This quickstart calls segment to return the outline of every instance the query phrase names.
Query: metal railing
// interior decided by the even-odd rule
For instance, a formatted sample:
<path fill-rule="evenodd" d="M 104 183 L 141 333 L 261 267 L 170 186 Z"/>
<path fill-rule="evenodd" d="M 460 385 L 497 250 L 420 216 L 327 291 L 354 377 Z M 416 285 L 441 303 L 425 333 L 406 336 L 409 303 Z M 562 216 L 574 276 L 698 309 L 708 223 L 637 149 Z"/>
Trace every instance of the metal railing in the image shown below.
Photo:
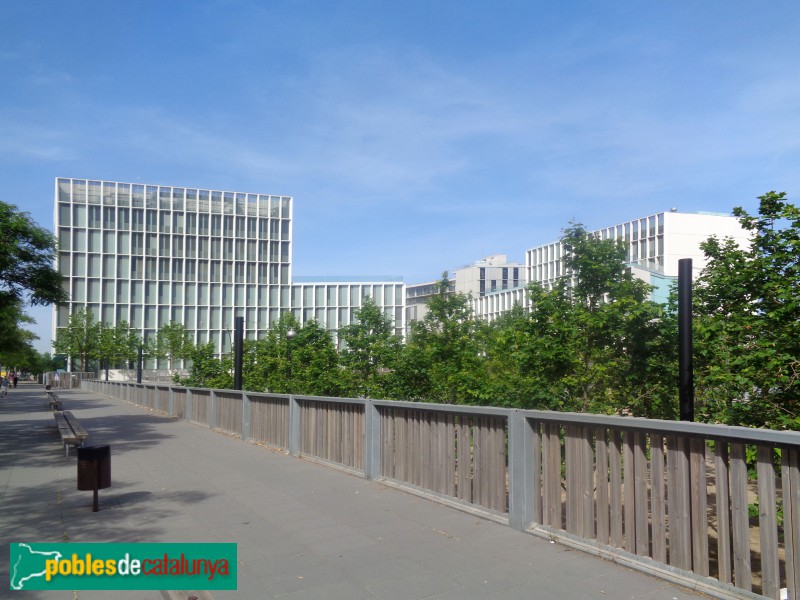
<path fill-rule="evenodd" d="M 788 588 L 789 599 L 800 600 L 800 433 L 625 417 L 363 399 L 327 398 L 115 382 L 83 381 L 84 388 L 168 415 L 331 464 L 480 513 L 522 531 L 535 533 L 718 597 L 731 598 L 780 597 L 781 588 Z"/>

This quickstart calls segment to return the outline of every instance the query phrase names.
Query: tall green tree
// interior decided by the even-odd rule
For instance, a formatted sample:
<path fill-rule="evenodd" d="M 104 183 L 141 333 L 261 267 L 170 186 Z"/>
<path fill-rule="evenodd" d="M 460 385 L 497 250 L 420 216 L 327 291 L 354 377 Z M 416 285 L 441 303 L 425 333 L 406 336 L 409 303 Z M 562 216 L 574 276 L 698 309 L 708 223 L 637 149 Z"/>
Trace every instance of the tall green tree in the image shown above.
<path fill-rule="evenodd" d="M 290 353 L 289 338 L 286 334 L 290 331 L 298 332 L 300 325 L 291 313 L 285 313 L 280 319 L 271 325 L 266 337 L 256 341 L 246 341 L 244 346 L 243 375 L 243 388 L 252 391 L 268 391 L 276 393 L 290 393 L 290 368 L 289 357 Z"/>
<path fill-rule="evenodd" d="M 55 258 L 56 242 L 52 234 L 34 222 L 28 213 L 19 211 L 16 206 L 0 202 L 0 287 L 0 336 L 4 353 L 27 353 L 32 349 L 31 342 L 38 338 L 25 327 L 34 321 L 25 313 L 26 304 L 43 305 L 68 301 L 68 295 L 63 287 L 63 278 L 53 266 Z"/>
<path fill-rule="evenodd" d="M 287 313 L 273 324 L 266 338 L 245 344 L 243 372 L 243 387 L 248 390 L 309 395 L 338 396 L 345 390 L 343 372 L 339 366 L 337 353 L 330 333 L 314 319 L 301 326 L 292 313 Z M 287 334 L 294 331 L 294 337 Z"/>
<path fill-rule="evenodd" d="M 290 347 L 290 360 L 291 372 L 290 389 L 292 393 L 323 396 L 342 396 L 345 388 L 343 384 L 343 372 L 339 365 L 339 357 L 333 342 L 332 334 L 317 321 L 313 319 L 304 324 L 297 332 L 295 338 L 289 341 Z"/>
<path fill-rule="evenodd" d="M 800 209 L 786 200 L 786 194 L 772 191 L 760 197 L 757 215 L 752 215 L 739 206 L 733 211 L 744 229 L 751 234 L 749 245 L 741 247 L 731 239 L 711 238 L 701 246 L 709 262 L 696 283 L 695 302 L 696 397 L 700 414 L 706 418 L 732 424 L 800 429 L 800 289 Z"/>
<path fill-rule="evenodd" d="M 654 396 L 660 389 L 659 385 L 648 388 L 649 367 L 656 341 L 661 334 L 663 307 L 648 299 L 652 287 L 632 275 L 626 266 L 626 243 L 622 240 L 600 239 L 586 231 L 580 224 L 573 224 L 566 229 L 562 239 L 567 253 L 565 260 L 566 274 L 553 291 L 569 298 L 572 305 L 571 315 L 573 328 L 574 370 L 564 378 L 566 395 L 565 401 L 571 410 L 609 412 L 627 409 L 637 414 L 659 407 L 666 409 L 665 398 Z"/>
<path fill-rule="evenodd" d="M 11 301 L 0 307 L 0 339 L 2 343 L 0 347 L 0 363 L 6 365 L 14 365 L 18 358 L 33 349 L 32 343 L 39 337 L 24 327 L 34 322 L 32 318 L 25 313 L 22 302 L 16 301 Z"/>
<path fill-rule="evenodd" d="M 490 355 L 492 395 L 505 404 L 542 409 L 609 413 L 626 411 L 643 416 L 667 416 L 674 412 L 674 385 L 665 385 L 674 369 L 667 368 L 668 362 L 655 360 L 656 352 L 668 349 L 660 342 L 667 331 L 667 315 L 662 307 L 648 299 L 650 287 L 630 274 L 625 263 L 625 245 L 621 240 L 599 239 L 577 224 L 571 224 L 564 232 L 562 240 L 566 253 L 564 274 L 549 290 L 535 283 L 528 286 L 529 310 L 518 308 L 502 318 L 494 325 Z"/>
<path fill-rule="evenodd" d="M 137 359 L 138 351 L 141 341 L 137 333 L 131 329 L 128 323 L 123 320 L 112 326 L 105 323 L 98 323 L 97 347 L 95 351 L 91 353 L 92 357 L 103 361 L 107 359 L 112 367 L 124 367 L 128 363 Z"/>
<path fill-rule="evenodd" d="M 529 314 L 517 303 L 512 308 L 493 321 L 487 329 L 487 347 L 485 360 L 487 372 L 486 394 L 489 404 L 525 408 L 534 406 L 530 399 L 540 390 L 537 384 L 537 373 L 527 368 L 525 356 L 529 343 Z"/>
<path fill-rule="evenodd" d="M 0 270 L 0 307 L 26 300 L 35 305 L 43 305 L 65 302 L 69 298 L 63 287 L 63 278 L 58 271 L 53 268 L 56 245 L 55 239 L 51 233 L 34 222 L 28 213 L 20 212 L 16 206 L 0 202 Z"/>
<path fill-rule="evenodd" d="M 518 305 L 492 324 L 489 351 L 491 397 L 495 398 L 495 404 L 525 408 L 548 409 L 559 410 L 562 406 L 565 388 L 564 379 L 576 369 L 578 340 L 577 331 L 571 317 L 573 308 L 565 295 L 546 291 L 539 285 L 530 285 L 528 291 L 531 309 L 524 309 Z"/>
<path fill-rule="evenodd" d="M 185 360 L 190 358 L 194 349 L 194 344 L 191 339 L 189 332 L 183 324 L 176 322 L 170 322 L 165 324 L 158 330 L 148 346 L 148 353 L 155 358 L 162 360 L 167 360 L 168 365 L 168 369 L 172 370 L 176 361 Z"/>
<path fill-rule="evenodd" d="M 74 359 L 79 359 L 79 368 L 82 372 L 86 370 L 88 359 L 97 358 L 97 351 L 100 345 L 99 341 L 100 327 L 94 320 L 93 312 L 85 308 L 79 308 L 71 313 L 66 327 L 58 330 L 54 344 L 55 352 L 66 354 Z"/>
<path fill-rule="evenodd" d="M 219 357 L 215 356 L 215 349 L 213 341 L 194 347 L 191 353 L 191 364 L 187 378 L 175 374 L 173 380 L 182 385 L 189 387 L 211 388 L 218 389 L 233 389 L 233 361 L 230 355 Z"/>
<path fill-rule="evenodd" d="M 27 371 L 40 372 L 35 370 L 38 363 L 36 357 L 39 355 L 30 343 L 27 343 L 19 347 L 14 350 L 4 349 L 0 352 L 0 364 L 6 370 L 10 370 L 15 372 L 22 371 Z M 26 334 L 30 332 L 25 331 L 21 333 Z"/>
<path fill-rule="evenodd" d="M 450 292 L 450 276 L 445 272 L 434 287 L 433 294 L 427 306 L 427 312 L 422 320 L 413 323 L 408 341 L 400 355 L 394 375 L 394 393 L 399 397 L 446 403 L 477 403 L 486 399 L 487 386 L 486 357 L 486 345 L 487 325 L 474 317 L 470 305 L 470 297 L 464 294 Z"/>
<path fill-rule="evenodd" d="M 347 392 L 351 395 L 375 398 L 386 398 L 389 393 L 389 377 L 396 364 L 400 350 L 400 341 L 395 334 L 391 320 L 371 298 L 367 296 L 361 308 L 355 312 L 355 322 L 339 329 L 339 337 L 345 343 L 340 355 L 340 361 L 350 379 L 347 384 Z"/>

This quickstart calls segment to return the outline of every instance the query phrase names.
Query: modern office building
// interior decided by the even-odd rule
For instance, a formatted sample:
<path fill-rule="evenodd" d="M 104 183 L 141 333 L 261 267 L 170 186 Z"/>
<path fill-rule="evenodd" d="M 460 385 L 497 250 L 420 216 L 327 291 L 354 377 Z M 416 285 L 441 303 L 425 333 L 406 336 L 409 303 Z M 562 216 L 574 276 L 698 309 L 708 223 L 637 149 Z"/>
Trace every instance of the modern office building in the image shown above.
<path fill-rule="evenodd" d="M 693 259 L 693 272 L 698 273 L 705 267 L 705 258 L 699 244 L 713 235 L 723 238 L 731 237 L 743 244 L 747 242 L 747 235 L 735 217 L 718 213 L 681 213 L 674 210 L 636 219 L 623 223 L 595 230 L 591 233 L 603 239 L 619 239 L 624 241 L 627 247 L 626 262 L 672 277 L 677 276 L 679 258 L 689 258 Z M 530 249 L 526 252 L 526 265 L 529 281 L 537 281 L 547 288 L 563 274 L 563 259 L 565 250 L 560 240 Z"/>
<path fill-rule="evenodd" d="M 485 257 L 467 265 L 454 269 L 451 274 L 449 293 L 459 293 L 471 296 L 473 303 L 479 298 L 496 291 L 524 288 L 526 273 L 525 264 L 509 262 L 506 254 L 496 254 Z M 423 319 L 427 311 L 427 304 L 433 294 L 433 289 L 437 282 L 428 282 L 406 286 L 406 321 L 408 325 L 414 321 Z"/>
<path fill-rule="evenodd" d="M 434 288 L 438 282 L 434 281 L 415 284 L 406 285 L 405 311 L 406 323 L 409 327 L 412 322 L 422 320 L 428 311 L 427 306 L 430 299 L 432 297 Z M 450 285 L 447 292 L 452 294 L 455 290 L 455 282 L 450 278 Z"/>
<path fill-rule="evenodd" d="M 281 315 L 291 311 L 302 324 L 313 318 L 332 331 L 352 321 L 365 296 L 371 296 L 392 320 L 399 334 L 404 330 L 404 284 L 401 278 L 366 280 L 292 281 L 292 197 L 208 190 L 191 188 L 64 178 L 57 178 L 55 192 L 54 225 L 59 244 L 58 265 L 71 299 L 68 305 L 54 308 L 53 335 L 67 324 L 71 312 L 82 306 L 91 310 L 96 319 L 113 325 L 124 319 L 146 340 L 165 324 L 173 321 L 184 324 L 197 344 L 212 342 L 219 353 L 230 353 L 235 316 L 244 316 L 247 339 L 262 338 Z"/>
<path fill-rule="evenodd" d="M 371 298 L 383 311 L 394 325 L 396 335 L 402 336 L 404 329 L 404 301 L 405 287 L 401 277 L 393 276 L 323 276 L 307 277 L 295 277 L 291 289 L 291 310 L 296 318 L 302 323 L 315 319 L 335 334 L 339 328 L 356 322 L 355 313 L 363 304 L 367 297 Z"/>
<path fill-rule="evenodd" d="M 455 291 L 459 293 L 470 294 L 474 297 L 479 297 L 491 292 L 516 288 L 525 283 L 526 273 L 524 264 L 509 261 L 506 254 L 497 254 L 483 258 L 468 265 L 453 270 L 453 278 L 455 282 Z"/>
<path fill-rule="evenodd" d="M 633 274 L 654 286 L 653 300 L 666 301 L 671 283 L 678 276 L 678 261 L 683 258 L 691 258 L 695 276 L 705 267 L 706 259 L 700 247 L 701 243 L 713 235 L 722 239 L 730 237 L 742 245 L 748 244 L 748 235 L 734 216 L 717 213 L 681 213 L 674 209 L 592 231 L 600 239 L 619 239 L 625 242 L 627 249 L 626 261 Z M 556 241 L 526 250 L 527 281 L 540 283 L 547 289 L 565 274 L 563 261 L 566 251 L 561 241 Z M 527 297 L 523 290 L 501 290 L 473 300 L 473 307 L 476 314 L 491 321 L 517 304 L 527 307 Z"/>

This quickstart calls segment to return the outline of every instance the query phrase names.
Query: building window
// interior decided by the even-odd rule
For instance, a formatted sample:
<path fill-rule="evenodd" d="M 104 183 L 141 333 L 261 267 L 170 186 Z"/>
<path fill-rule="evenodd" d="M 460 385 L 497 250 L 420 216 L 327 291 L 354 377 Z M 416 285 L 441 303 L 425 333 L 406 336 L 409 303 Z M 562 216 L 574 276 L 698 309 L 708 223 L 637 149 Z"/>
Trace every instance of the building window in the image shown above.
<path fill-rule="evenodd" d="M 133 231 L 144 231 L 144 213 L 142 209 L 133 209 Z"/>
<path fill-rule="evenodd" d="M 130 197 L 131 193 L 129 184 L 117 184 L 117 205 L 127 207 L 130 203 Z"/>

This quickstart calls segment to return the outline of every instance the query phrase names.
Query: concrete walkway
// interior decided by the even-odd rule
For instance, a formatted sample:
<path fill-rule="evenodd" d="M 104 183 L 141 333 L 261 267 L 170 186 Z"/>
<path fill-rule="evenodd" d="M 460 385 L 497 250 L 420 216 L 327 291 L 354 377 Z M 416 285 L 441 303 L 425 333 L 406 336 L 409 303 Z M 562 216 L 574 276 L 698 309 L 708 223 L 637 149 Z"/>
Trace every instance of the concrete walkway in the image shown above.
<path fill-rule="evenodd" d="M 22 385 L 0 403 L 0 598 L 161 598 L 160 592 L 6 592 L 9 588 L 9 542 L 237 542 L 239 562 L 238 591 L 215 591 L 214 598 L 272 599 L 515 599 L 616 599 L 684 600 L 700 596 L 653 578 L 463 512 L 340 471 L 279 453 L 194 425 L 161 417 L 118 401 L 79 390 L 61 392 L 65 410 L 71 410 L 90 433 L 89 443 L 111 445 L 112 487 L 100 492 L 100 513 L 91 513 L 92 493 L 76 491 L 76 455 L 66 459 L 41 386 Z"/>

